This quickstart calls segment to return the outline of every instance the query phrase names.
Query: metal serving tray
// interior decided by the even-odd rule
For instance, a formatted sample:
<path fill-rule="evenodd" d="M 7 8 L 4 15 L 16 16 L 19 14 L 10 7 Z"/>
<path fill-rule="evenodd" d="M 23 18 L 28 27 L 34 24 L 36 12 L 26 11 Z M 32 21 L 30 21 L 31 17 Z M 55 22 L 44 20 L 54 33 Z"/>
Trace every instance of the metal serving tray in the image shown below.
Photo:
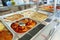
<path fill-rule="evenodd" d="M 37 23 L 35 27 L 31 28 L 31 29 L 24 33 L 17 33 L 11 28 L 11 25 L 13 22 L 6 22 L 2 19 L 3 22 L 6 26 L 12 32 L 12 34 L 14 34 L 13 40 L 16 40 L 16 39 L 23 37 L 24 35 L 27 34 L 29 31 L 31 31 L 32 29 L 36 28 L 38 24 L 39 26 L 40 22 L 38 22 L 36 20 Z M 33 18 L 32 20 L 36 21 Z M 23 20 L 24 18 L 22 18 Z M 20 19 L 20 20 L 22 20 Z M 46 24 L 44 23 L 44 24 Z M 14 21 L 15 22 L 15 21 Z"/>
<path fill-rule="evenodd" d="M 26 9 L 28 10 L 19 11 L 8 14 L 0 16 L 2 17 L 0 18 L 4 18 L 3 19 L 7 17 L 15 14 L 19 14 L 25 16 L 21 18 L 29 17 L 30 15 L 31 14 L 35 11 L 31 9 Z M 29 14 L 24 14 L 26 13 L 23 13 L 27 11 L 33 11 Z M 12 22 L 11 20 L 7 20 L 5 21 Z M 20 20 L 22 18 L 17 19 Z M 15 19 L 14 21 L 16 21 Z M 28 16 L 27 17 L 27 15 L 28 15 Z"/>
<path fill-rule="evenodd" d="M 16 14 L 20 14 L 24 16 L 25 17 L 23 17 L 17 20 L 19 20 L 23 18 L 28 18 L 26 17 L 30 18 L 30 14 L 31 16 L 34 11 L 35 13 L 36 11 L 35 8 L 31 9 L 33 8 L 29 9 L 28 9 L 21 11 L 14 12 L 6 15 L 1 16 L 2 19 L 3 17 L 3 19 L 9 16 Z M 37 11 L 37 12 L 41 12 L 40 13 L 48 15 L 48 16 L 45 20 L 52 15 L 53 14 L 51 14 L 47 12 L 41 11 Z M 23 12 L 29 11 L 29 10 L 32 11 L 31 13 L 26 14 Z M 12 21 L 8 20 L 6 20 L 10 22 Z M 15 19 L 15 21 L 16 21 L 16 20 Z"/>
<path fill-rule="evenodd" d="M 51 13 L 55 12 L 54 11 L 52 12 L 39 8 L 39 11 L 43 11 Z"/>
<path fill-rule="evenodd" d="M 51 12 L 40 8 L 42 8 L 43 7 L 39 6 L 39 11 L 45 11 L 43 12 L 53 13 L 55 11 Z M 43 5 L 41 6 L 53 6 L 54 8 L 53 4 L 45 4 Z M 52 8 L 53 10 L 55 9 L 53 8 Z"/>
<path fill-rule="evenodd" d="M 7 25 L 3 24 L 5 23 L 1 21 L 1 18 L 0 21 L 7 30 L 11 33 L 13 37 L 12 36 L 12 40 L 14 39 L 14 35 L 16 35 L 9 29 L 8 29 Z M 3 30 L 4 30 L 4 29 L 3 28 Z"/>
<path fill-rule="evenodd" d="M 28 32 L 22 33 L 18 33 L 14 31 L 11 27 L 11 24 L 14 22 L 6 22 L 3 20 L 8 29 L 10 29 L 10 32 L 11 30 L 14 35 L 14 37 L 15 39 L 17 35 L 17 38 L 21 38 L 23 36 L 27 33 L 38 25 L 41 23 L 34 20 L 37 24 L 36 23 L 35 27 L 32 28 L 27 31 Z M 25 19 L 23 18 L 19 20 Z M 33 19 L 32 18 L 32 20 L 33 20 Z"/>

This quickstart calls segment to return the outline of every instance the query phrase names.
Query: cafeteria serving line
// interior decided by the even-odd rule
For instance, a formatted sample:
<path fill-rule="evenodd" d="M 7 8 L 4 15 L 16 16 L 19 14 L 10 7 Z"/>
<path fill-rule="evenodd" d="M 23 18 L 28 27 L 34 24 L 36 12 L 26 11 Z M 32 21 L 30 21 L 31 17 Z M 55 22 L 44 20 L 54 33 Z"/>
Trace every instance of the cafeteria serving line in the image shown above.
<path fill-rule="evenodd" d="M 60 27 L 60 0 L 0 0 L 0 40 L 60 40 L 59 36 L 60 38 L 60 33 L 59 35 L 60 31 L 59 33 Z"/>

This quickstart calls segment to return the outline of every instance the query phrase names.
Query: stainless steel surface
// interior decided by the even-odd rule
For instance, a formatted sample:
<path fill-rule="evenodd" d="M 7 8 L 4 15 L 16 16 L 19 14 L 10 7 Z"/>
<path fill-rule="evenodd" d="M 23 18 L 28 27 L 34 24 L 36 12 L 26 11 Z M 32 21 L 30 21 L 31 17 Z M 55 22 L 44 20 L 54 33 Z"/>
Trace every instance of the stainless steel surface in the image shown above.
<path fill-rule="evenodd" d="M 27 31 L 28 32 L 23 33 L 19 34 L 21 33 L 12 32 L 15 33 L 16 33 L 17 37 L 18 35 L 19 37 L 20 38 L 26 34 L 27 33 L 38 25 L 38 24 L 37 22 L 36 26 Z M 9 29 L 10 27 L 12 23 L 10 23 L 10 25 L 8 25 Z M 8 24 L 7 22 L 5 23 Z M 11 29 L 12 29 L 12 28 L 11 27 Z"/>
<path fill-rule="evenodd" d="M 57 4 L 57 0 L 55 0 L 54 3 L 54 14 L 56 14 L 56 10 L 58 10 L 56 8 Z"/>
<path fill-rule="evenodd" d="M 49 24 L 52 24 L 52 22 L 55 23 L 53 22 L 55 18 L 54 18 L 54 16 L 51 16 L 50 19 L 52 19 L 50 22 L 46 22 L 46 21 L 44 22 L 44 21 L 42 22 L 44 24 L 45 23 L 46 26 L 36 34 L 33 38 L 31 38 L 31 40 L 34 40 L 35 38 L 38 37 L 38 40 L 45 40 L 46 37 L 45 36 L 47 36 L 49 32 L 49 30 L 53 28 L 54 25 L 53 26 Z M 45 36 L 42 36 L 43 33 Z M 52 28 L 48 28 L 52 26 Z M 47 30 L 47 28 L 49 29 Z M 48 31 L 46 32 L 46 31 Z M 46 31 L 45 30 L 46 30 Z M 48 33 L 47 32 L 48 32 Z M 45 33 L 45 34 L 44 33 Z M 43 37 L 43 38 L 42 37 Z M 45 37 L 45 38 L 44 38 Z"/>
<path fill-rule="evenodd" d="M 57 28 L 57 27 L 59 25 L 59 22 L 57 22 L 57 19 L 54 20 L 55 22 L 57 22 L 56 26 L 54 26 L 54 28 L 51 30 L 51 32 L 49 33 L 48 38 L 47 40 L 50 38 L 50 40 L 53 38 L 51 36 L 54 34 Z M 57 0 L 54 1 L 54 15 L 56 15 L 57 12 L 56 6 L 57 6 Z M 50 37 L 51 37 L 51 38 Z"/>
<path fill-rule="evenodd" d="M 59 26 L 60 22 L 59 23 L 57 19 L 54 20 L 54 21 L 56 24 L 50 31 L 46 39 L 45 40 L 51 39 L 49 40 L 51 40 L 53 36 L 51 35 L 54 35 L 56 31 L 58 26 Z"/>
<path fill-rule="evenodd" d="M 34 9 L 29 9 L 21 11 L 14 12 L 6 15 L 2 15 L 2 17 L 3 19 L 7 17 L 15 14 L 20 14 L 25 16 L 22 18 L 30 18 L 30 14 L 31 16 L 33 12 L 32 12 L 29 14 L 25 14 L 22 12 L 26 11 L 31 10 L 35 12 L 37 11 L 33 10 L 36 8 L 32 8 Z M 51 16 L 53 15 L 48 15 L 48 13 L 47 12 L 39 11 L 38 12 L 39 12 L 43 14 L 47 14 L 45 15 L 49 16 L 45 19 L 43 20 L 45 20 Z M 9 21 L 11 20 L 6 20 Z M 16 20 L 15 19 L 15 21 L 16 21 Z"/>
<path fill-rule="evenodd" d="M 39 8 L 39 3 L 37 1 L 36 3 L 36 9 L 37 13 L 39 9 L 38 6 Z"/>
<path fill-rule="evenodd" d="M 20 38 L 23 36 L 31 30 L 37 26 L 39 22 L 37 22 L 36 26 L 27 31 L 27 32 L 19 34 L 20 33 L 17 33 L 10 27 L 13 22 L 8 22 L 4 21 L 4 19 L 0 19 L 2 20 L 3 20 L 3 21 L 6 26 L 7 24 L 8 29 L 14 34 L 14 38 L 17 38 L 15 37 Z M 4 15 L 0 17 L 3 18 L 7 16 L 9 16 L 9 14 L 7 15 L 4 16 Z M 12 15 L 11 13 L 10 15 Z M 23 18 L 22 17 L 22 19 L 23 19 Z M 21 20 L 21 19 L 20 18 L 20 20 Z M 14 20 L 14 22 L 15 22 L 15 21 Z"/>
<path fill-rule="evenodd" d="M 0 7 L 0 12 L 3 11 L 9 10 L 9 8 L 7 7 Z"/>
<path fill-rule="evenodd" d="M 9 16 L 16 14 L 20 14 L 24 16 L 23 18 L 27 18 L 31 15 L 25 14 L 23 12 L 30 10 L 34 11 L 34 7 L 33 9 L 31 8 L 32 9 L 28 9 L 21 11 L 19 11 L 11 13 L 4 15 L 2 15 L 2 17 L 3 19 Z M 10 22 L 12 21 L 8 20 L 6 21 L 10 21 Z M 30 14 L 32 14 L 31 12 Z M 19 18 L 18 20 L 20 20 Z M 15 21 L 16 21 L 16 20 L 15 19 Z"/>
<path fill-rule="evenodd" d="M 52 35 L 55 31 L 57 26 L 59 25 L 57 24 L 58 25 L 54 26 L 55 27 L 51 29 L 48 35 L 45 40 L 48 40 Z M 53 20 L 56 21 L 58 20 Z"/>
<path fill-rule="evenodd" d="M 55 28 L 51 29 L 46 39 L 44 40 L 48 40 L 53 33 L 55 32 Z"/>
<path fill-rule="evenodd" d="M 11 25 L 13 22 L 7 22 L 2 19 L 1 20 L 3 21 L 4 24 L 7 26 L 8 29 L 14 34 L 14 38 L 13 38 L 14 39 L 14 38 L 20 38 L 24 36 L 27 33 L 41 23 L 41 22 L 38 22 L 36 20 L 37 23 L 35 27 L 32 28 L 26 32 L 21 34 L 17 33 L 11 28 Z M 4 15 L 0 17 L 3 18 L 12 15 L 13 13 L 7 15 Z M 21 12 L 23 12 L 23 11 L 18 11 L 18 12 L 15 12 L 20 14 Z M 48 16 L 48 19 L 50 16 Z M 26 10 L 24 10 L 25 12 Z M 27 18 L 26 16 L 25 18 Z M 34 20 L 34 19 L 31 19 Z M 15 14 L 15 13 L 14 13 Z M 21 19 L 20 19 L 21 20 Z M 45 19 L 46 20 L 46 19 Z M 15 21 L 14 21 L 15 22 Z M 46 25 L 46 24 L 45 25 Z"/>
<path fill-rule="evenodd" d="M 59 26 L 60 22 L 58 19 L 56 19 L 53 21 L 57 23 L 54 27 L 52 31 L 53 31 L 50 37 L 48 38 L 51 40 L 52 39 L 54 35 L 57 30 L 58 26 Z"/>

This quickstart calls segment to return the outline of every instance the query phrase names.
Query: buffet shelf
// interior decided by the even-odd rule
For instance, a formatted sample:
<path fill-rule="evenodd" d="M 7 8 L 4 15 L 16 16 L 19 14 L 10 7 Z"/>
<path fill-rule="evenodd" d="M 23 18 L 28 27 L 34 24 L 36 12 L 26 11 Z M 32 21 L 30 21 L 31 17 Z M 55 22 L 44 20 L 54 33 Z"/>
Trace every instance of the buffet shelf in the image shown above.
<path fill-rule="evenodd" d="M 48 28 L 47 26 L 52 23 L 53 20 L 55 20 L 53 19 L 54 17 L 53 13 L 50 12 L 47 12 L 47 11 L 42 11 L 42 10 L 36 11 L 36 8 L 25 9 L 28 9 L 11 13 L 5 15 L 0 16 L 1 20 L 12 33 L 13 34 L 15 35 L 13 36 L 13 40 L 17 40 L 18 39 L 18 40 L 34 40 L 36 36 L 37 37 L 37 35 L 41 34 L 44 30 Z M 11 25 L 13 23 L 14 24 L 15 23 L 19 24 L 17 25 L 19 28 L 23 28 L 21 30 L 25 28 L 20 26 L 20 24 L 16 22 L 20 22 L 20 20 L 23 20 L 25 22 L 26 21 L 28 23 L 27 21 L 29 21 L 27 19 L 31 19 L 31 20 L 29 20 L 31 25 L 31 24 L 32 21 L 36 22 L 36 25 L 28 30 L 28 31 L 25 32 L 25 33 L 18 33 L 16 31 L 11 28 Z M 18 17 L 21 17 L 22 15 L 24 16 L 22 18 L 18 18 Z M 11 21 L 12 19 L 17 19 L 17 20 L 13 20 L 13 21 Z M 20 14 L 20 16 L 16 14 Z M 14 25 L 14 27 L 13 28 L 17 26 Z M 18 28 L 16 29 L 18 31 Z M 23 19 L 25 19 L 25 21 Z M 41 15 L 39 16 L 39 15 Z M 30 26 L 32 26 L 30 25 Z M 21 32 L 19 31 L 19 32 Z M 18 36 L 16 37 L 16 36 Z M 16 39 L 16 38 L 18 38 Z M 15 15 L 15 16 L 14 15 Z M 32 16 L 32 17 L 31 16 Z M 10 18 L 10 19 L 9 19 Z M 26 20 L 27 20 L 27 21 Z M 25 30 L 24 30 L 25 31 Z M 27 38 L 28 37 L 28 38 Z"/>

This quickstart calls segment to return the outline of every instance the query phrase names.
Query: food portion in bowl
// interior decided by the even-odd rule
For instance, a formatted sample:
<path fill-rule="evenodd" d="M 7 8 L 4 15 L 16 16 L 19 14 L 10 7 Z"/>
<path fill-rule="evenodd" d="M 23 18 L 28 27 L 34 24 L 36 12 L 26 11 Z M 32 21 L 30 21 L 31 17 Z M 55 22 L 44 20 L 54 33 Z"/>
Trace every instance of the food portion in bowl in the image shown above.
<path fill-rule="evenodd" d="M 21 15 L 22 14 L 13 14 L 15 15 L 8 16 L 5 18 L 3 19 L 7 20 L 14 21 L 19 19 L 25 16 Z"/>
<path fill-rule="evenodd" d="M 0 22 L 0 40 L 12 40 L 13 38 L 13 36 L 11 32 L 4 26 L 2 22 Z"/>
<path fill-rule="evenodd" d="M 37 23 L 33 20 L 28 18 L 24 18 L 24 19 L 17 21 L 11 24 L 11 28 L 16 32 L 19 33 L 23 33 L 34 27 Z"/>
<path fill-rule="evenodd" d="M 47 20 L 48 15 L 42 13 L 36 12 L 35 12 L 31 15 L 30 15 L 32 19 L 37 20 L 35 21 L 40 21 L 40 22 L 45 20 L 46 18 Z"/>

